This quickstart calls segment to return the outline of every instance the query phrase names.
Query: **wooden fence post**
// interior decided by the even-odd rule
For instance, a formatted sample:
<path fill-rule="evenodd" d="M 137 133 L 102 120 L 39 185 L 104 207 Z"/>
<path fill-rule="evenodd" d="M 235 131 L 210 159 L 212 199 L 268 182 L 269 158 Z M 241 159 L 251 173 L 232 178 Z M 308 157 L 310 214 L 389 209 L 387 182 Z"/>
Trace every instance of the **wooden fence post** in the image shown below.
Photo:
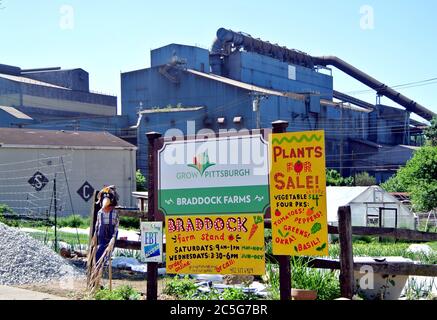
<path fill-rule="evenodd" d="M 280 300 L 291 300 L 291 273 L 290 256 L 277 256 L 276 259 L 278 260 L 279 264 L 280 288 Z M 273 131 L 272 129 L 273 134 L 278 133 L 285 133 L 288 126 L 288 122 L 279 120 L 280 121 L 273 122 L 272 125 Z"/>
<path fill-rule="evenodd" d="M 338 227 L 340 246 L 340 282 L 341 296 L 345 298 L 352 299 L 353 295 L 354 287 L 354 263 L 353 258 L 352 235 L 351 210 L 349 206 L 344 207 L 340 207 L 338 210 Z"/>
<path fill-rule="evenodd" d="M 156 132 L 151 132 L 146 134 L 149 143 L 148 148 L 148 206 L 147 221 L 155 221 L 157 206 L 157 175 L 158 161 L 156 143 L 161 136 L 162 135 Z M 157 300 L 158 292 L 158 263 L 154 262 L 148 262 L 147 265 L 147 300 Z"/>

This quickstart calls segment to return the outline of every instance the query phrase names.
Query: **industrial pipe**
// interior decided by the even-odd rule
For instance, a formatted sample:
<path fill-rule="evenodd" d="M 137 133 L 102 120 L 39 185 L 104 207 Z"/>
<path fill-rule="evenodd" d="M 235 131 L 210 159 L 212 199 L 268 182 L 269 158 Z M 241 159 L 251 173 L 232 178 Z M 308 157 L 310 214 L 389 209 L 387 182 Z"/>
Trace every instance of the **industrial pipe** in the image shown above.
<path fill-rule="evenodd" d="M 211 55 L 227 55 L 231 53 L 231 45 L 233 45 L 237 50 L 241 48 L 249 52 L 254 52 L 262 55 L 269 56 L 282 61 L 310 68 L 314 67 L 311 57 L 307 54 L 296 50 L 294 50 L 254 38 L 247 34 L 230 30 L 221 27 L 217 32 L 217 37 L 213 44 L 211 51 Z"/>
<path fill-rule="evenodd" d="M 230 54 L 232 49 L 236 50 L 243 49 L 249 52 L 254 52 L 263 55 L 272 57 L 281 61 L 313 69 L 315 65 L 326 66 L 330 65 L 337 68 L 373 89 L 381 96 L 385 96 L 403 107 L 408 111 L 415 113 L 425 119 L 430 121 L 435 115 L 435 113 L 384 84 L 367 74 L 344 61 L 334 56 L 314 57 L 300 51 L 290 49 L 258 39 L 255 39 L 249 35 L 240 32 L 238 33 L 228 29 L 220 28 L 217 32 L 217 37 L 212 47 L 211 54 L 211 64 L 213 73 L 221 74 L 222 56 Z"/>
<path fill-rule="evenodd" d="M 435 113 L 429 110 L 423 106 L 405 96 L 381 82 L 346 62 L 339 58 L 334 56 L 325 56 L 321 57 L 312 57 L 315 65 L 327 66 L 330 65 L 337 68 L 376 91 L 379 95 L 384 96 L 404 107 L 406 110 L 414 113 L 429 121 L 435 116 Z"/>
<path fill-rule="evenodd" d="M 22 68 L 21 73 L 25 73 L 42 72 L 53 71 L 57 71 L 61 70 L 61 67 L 49 67 L 47 68 L 43 68 L 27 69 L 23 69 Z"/>

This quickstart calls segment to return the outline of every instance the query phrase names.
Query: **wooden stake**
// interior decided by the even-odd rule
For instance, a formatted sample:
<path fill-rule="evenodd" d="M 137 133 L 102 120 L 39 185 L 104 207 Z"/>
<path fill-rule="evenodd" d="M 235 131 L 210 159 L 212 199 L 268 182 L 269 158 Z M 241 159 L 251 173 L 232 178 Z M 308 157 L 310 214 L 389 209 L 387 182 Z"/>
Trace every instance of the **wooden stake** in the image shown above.
<path fill-rule="evenodd" d="M 340 207 L 338 210 L 338 221 L 339 225 L 338 227 L 340 247 L 340 282 L 341 296 L 344 298 L 352 299 L 353 295 L 354 279 L 354 265 L 353 256 L 352 237 L 351 214 L 351 208 L 348 206 L 344 207 Z"/>
<path fill-rule="evenodd" d="M 112 257 L 110 257 L 109 260 L 109 290 L 112 291 Z"/>
<path fill-rule="evenodd" d="M 158 169 L 157 143 L 162 134 L 155 132 L 151 132 L 146 134 L 149 143 L 148 146 L 148 166 L 149 164 L 148 173 L 148 211 L 147 220 L 151 222 L 156 221 L 158 200 L 158 189 L 157 185 L 158 179 L 157 175 Z M 149 262 L 147 265 L 147 300 L 157 300 L 158 292 L 158 263 L 154 262 Z"/>

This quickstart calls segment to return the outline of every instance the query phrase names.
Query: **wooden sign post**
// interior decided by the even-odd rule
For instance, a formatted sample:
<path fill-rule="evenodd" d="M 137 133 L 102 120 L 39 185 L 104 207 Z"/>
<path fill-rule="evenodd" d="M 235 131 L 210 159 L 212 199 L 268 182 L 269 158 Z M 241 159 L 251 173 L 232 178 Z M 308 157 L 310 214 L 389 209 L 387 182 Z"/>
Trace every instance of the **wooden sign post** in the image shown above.
<path fill-rule="evenodd" d="M 280 281 L 280 300 L 286 301 L 291 299 L 291 271 L 290 256 L 280 255 L 282 256 L 275 256 L 279 263 Z M 286 132 L 288 126 L 288 122 L 284 121 L 277 121 L 272 123 L 273 134 L 282 133 Z"/>
<path fill-rule="evenodd" d="M 161 136 L 161 134 L 156 132 L 151 132 L 146 134 L 148 139 L 149 144 L 148 155 L 148 182 L 148 211 L 147 220 L 151 222 L 155 221 L 157 206 L 157 182 L 156 184 L 158 160 L 157 157 L 157 144 L 158 140 Z M 148 262 L 147 265 L 147 300 L 157 300 L 158 292 L 158 262 Z"/>

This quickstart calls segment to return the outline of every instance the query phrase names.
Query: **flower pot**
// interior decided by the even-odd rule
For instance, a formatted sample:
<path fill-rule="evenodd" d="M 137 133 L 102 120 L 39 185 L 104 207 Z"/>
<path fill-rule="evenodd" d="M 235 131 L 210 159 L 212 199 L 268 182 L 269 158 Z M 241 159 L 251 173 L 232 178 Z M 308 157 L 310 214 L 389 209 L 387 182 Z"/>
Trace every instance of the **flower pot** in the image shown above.
<path fill-rule="evenodd" d="M 317 290 L 313 290 L 297 289 L 292 288 L 291 292 L 292 294 L 292 299 L 295 300 L 316 300 L 317 298 Z"/>
<path fill-rule="evenodd" d="M 369 300 L 398 300 L 403 290 L 408 279 L 408 275 L 394 275 L 377 273 L 373 273 L 373 270 L 371 266 L 366 266 L 365 263 L 373 263 L 377 262 L 382 264 L 390 262 L 395 262 L 400 264 L 405 263 L 411 263 L 412 260 L 401 257 L 373 258 L 366 257 L 355 257 L 354 262 L 362 263 L 363 265 L 362 270 L 354 270 L 355 286 L 355 291 L 364 297 Z"/>

